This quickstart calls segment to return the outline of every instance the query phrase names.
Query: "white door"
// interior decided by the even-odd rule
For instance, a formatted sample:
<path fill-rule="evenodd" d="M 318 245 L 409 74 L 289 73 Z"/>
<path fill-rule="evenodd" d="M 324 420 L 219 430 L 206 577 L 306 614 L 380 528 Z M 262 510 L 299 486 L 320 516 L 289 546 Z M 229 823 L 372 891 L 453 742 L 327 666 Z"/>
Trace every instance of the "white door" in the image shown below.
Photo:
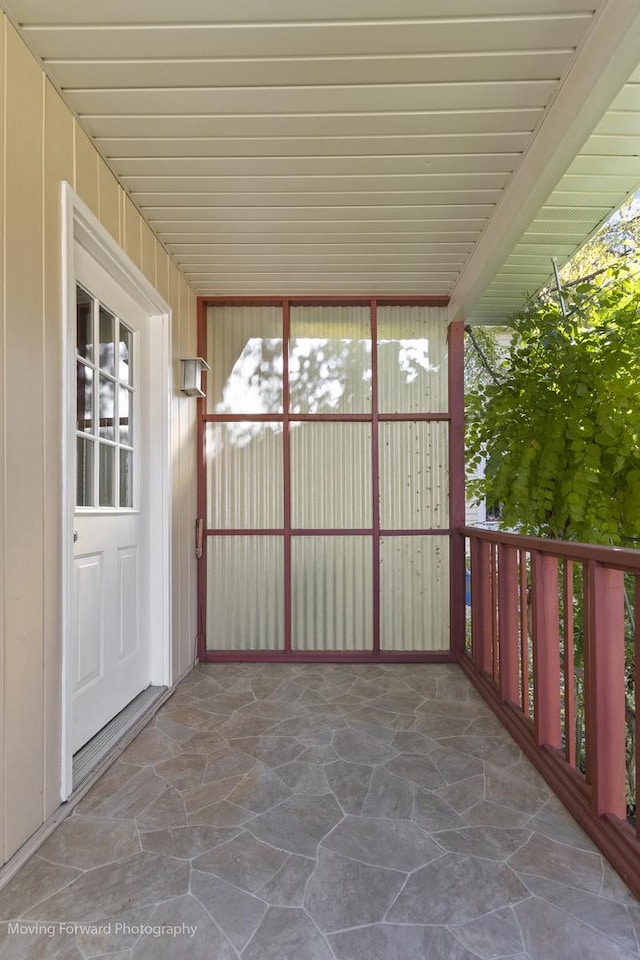
<path fill-rule="evenodd" d="M 149 356 L 150 318 L 88 253 L 76 245 L 74 254 L 76 281 L 76 450 L 73 576 L 71 612 L 70 671 L 72 706 L 72 752 L 80 748 L 151 682 L 149 583 L 149 510 L 147 492 L 149 481 Z"/>

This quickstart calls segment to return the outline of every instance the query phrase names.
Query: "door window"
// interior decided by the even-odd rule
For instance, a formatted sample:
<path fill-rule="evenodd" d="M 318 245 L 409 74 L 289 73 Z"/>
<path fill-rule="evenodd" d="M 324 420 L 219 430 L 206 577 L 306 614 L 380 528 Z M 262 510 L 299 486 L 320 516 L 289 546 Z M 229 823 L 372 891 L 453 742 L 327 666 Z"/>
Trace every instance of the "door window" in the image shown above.
<path fill-rule="evenodd" d="M 76 506 L 80 508 L 107 509 L 134 508 L 135 429 L 134 333 L 119 317 L 79 284 L 76 289 L 77 324 L 76 349 Z"/>

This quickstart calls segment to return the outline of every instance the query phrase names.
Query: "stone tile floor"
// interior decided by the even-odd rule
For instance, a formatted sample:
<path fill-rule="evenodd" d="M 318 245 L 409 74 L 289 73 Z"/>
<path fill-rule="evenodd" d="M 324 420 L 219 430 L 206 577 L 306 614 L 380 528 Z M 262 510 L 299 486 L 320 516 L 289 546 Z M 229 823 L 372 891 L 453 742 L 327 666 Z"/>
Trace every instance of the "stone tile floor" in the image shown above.
<path fill-rule="evenodd" d="M 0 895 L 0 957 L 15 960 L 78 960 L 103 956 L 115 960 L 423 960 L 631 960 L 640 958 L 640 906 L 552 795 L 455 665 L 205 665 L 192 672 L 153 720 Z"/>

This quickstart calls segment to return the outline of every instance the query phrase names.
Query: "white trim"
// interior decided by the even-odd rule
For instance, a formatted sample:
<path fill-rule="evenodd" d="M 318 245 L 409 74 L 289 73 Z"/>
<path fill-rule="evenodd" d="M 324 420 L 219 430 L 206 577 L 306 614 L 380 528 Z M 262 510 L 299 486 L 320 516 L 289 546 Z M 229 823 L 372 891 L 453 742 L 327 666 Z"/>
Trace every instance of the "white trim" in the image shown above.
<path fill-rule="evenodd" d="M 502 265 L 547 200 L 614 99 L 637 66 L 640 41 L 640 7 L 637 0 L 607 0 L 595 16 L 592 28 L 578 52 L 575 61 L 560 86 L 555 98 L 546 109 L 544 116 L 519 166 L 510 178 L 496 209 L 451 293 L 448 316 L 451 322 L 468 318 Z"/>
<path fill-rule="evenodd" d="M 61 682 L 62 710 L 61 759 L 61 801 L 67 800 L 72 792 L 71 713 L 71 686 L 69 682 L 68 641 L 70 634 L 73 573 L 73 521 L 75 509 L 75 484 L 69 465 L 74 462 L 75 428 L 75 282 L 74 247 L 76 243 L 89 253 L 151 318 L 153 334 L 151 338 L 150 359 L 153 381 L 149 388 L 164 398 L 155 415 L 160 418 L 161 443 L 152 444 L 151 475 L 154 481 L 150 493 L 152 514 L 161 518 L 161 523 L 152 524 L 152 542 L 150 554 L 152 593 L 150 606 L 153 620 L 150 626 L 152 638 L 151 684 L 170 687 L 172 683 L 171 588 L 171 472 L 170 468 L 171 308 L 68 184 L 63 181 L 61 193 L 62 213 L 63 412 L 62 425 L 62 629 L 63 647 Z"/>

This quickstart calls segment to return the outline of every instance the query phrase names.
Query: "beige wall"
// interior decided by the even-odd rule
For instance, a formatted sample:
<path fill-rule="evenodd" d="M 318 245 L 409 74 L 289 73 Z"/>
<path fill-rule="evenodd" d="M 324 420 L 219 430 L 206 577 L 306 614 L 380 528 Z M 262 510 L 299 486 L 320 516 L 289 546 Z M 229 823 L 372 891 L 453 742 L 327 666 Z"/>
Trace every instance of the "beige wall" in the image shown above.
<path fill-rule="evenodd" d="M 0 570 L 0 862 L 6 861 L 58 806 L 60 786 L 61 570 L 61 403 L 62 363 L 60 182 L 67 180 L 173 308 L 173 382 L 178 383 L 178 357 L 194 354 L 196 343 L 196 298 L 182 275 L 121 188 L 4 15 L 0 25 L 0 97 L 0 139 L 7 132 L 0 153 L 4 161 L 4 176 L 0 184 L 0 308 L 2 328 L 0 344 L 0 532 L 3 554 Z M 172 399 L 173 543 L 173 627 L 176 677 L 185 671 L 192 659 L 195 634 L 195 567 L 191 536 L 196 509 L 195 404 L 174 390 Z"/>

